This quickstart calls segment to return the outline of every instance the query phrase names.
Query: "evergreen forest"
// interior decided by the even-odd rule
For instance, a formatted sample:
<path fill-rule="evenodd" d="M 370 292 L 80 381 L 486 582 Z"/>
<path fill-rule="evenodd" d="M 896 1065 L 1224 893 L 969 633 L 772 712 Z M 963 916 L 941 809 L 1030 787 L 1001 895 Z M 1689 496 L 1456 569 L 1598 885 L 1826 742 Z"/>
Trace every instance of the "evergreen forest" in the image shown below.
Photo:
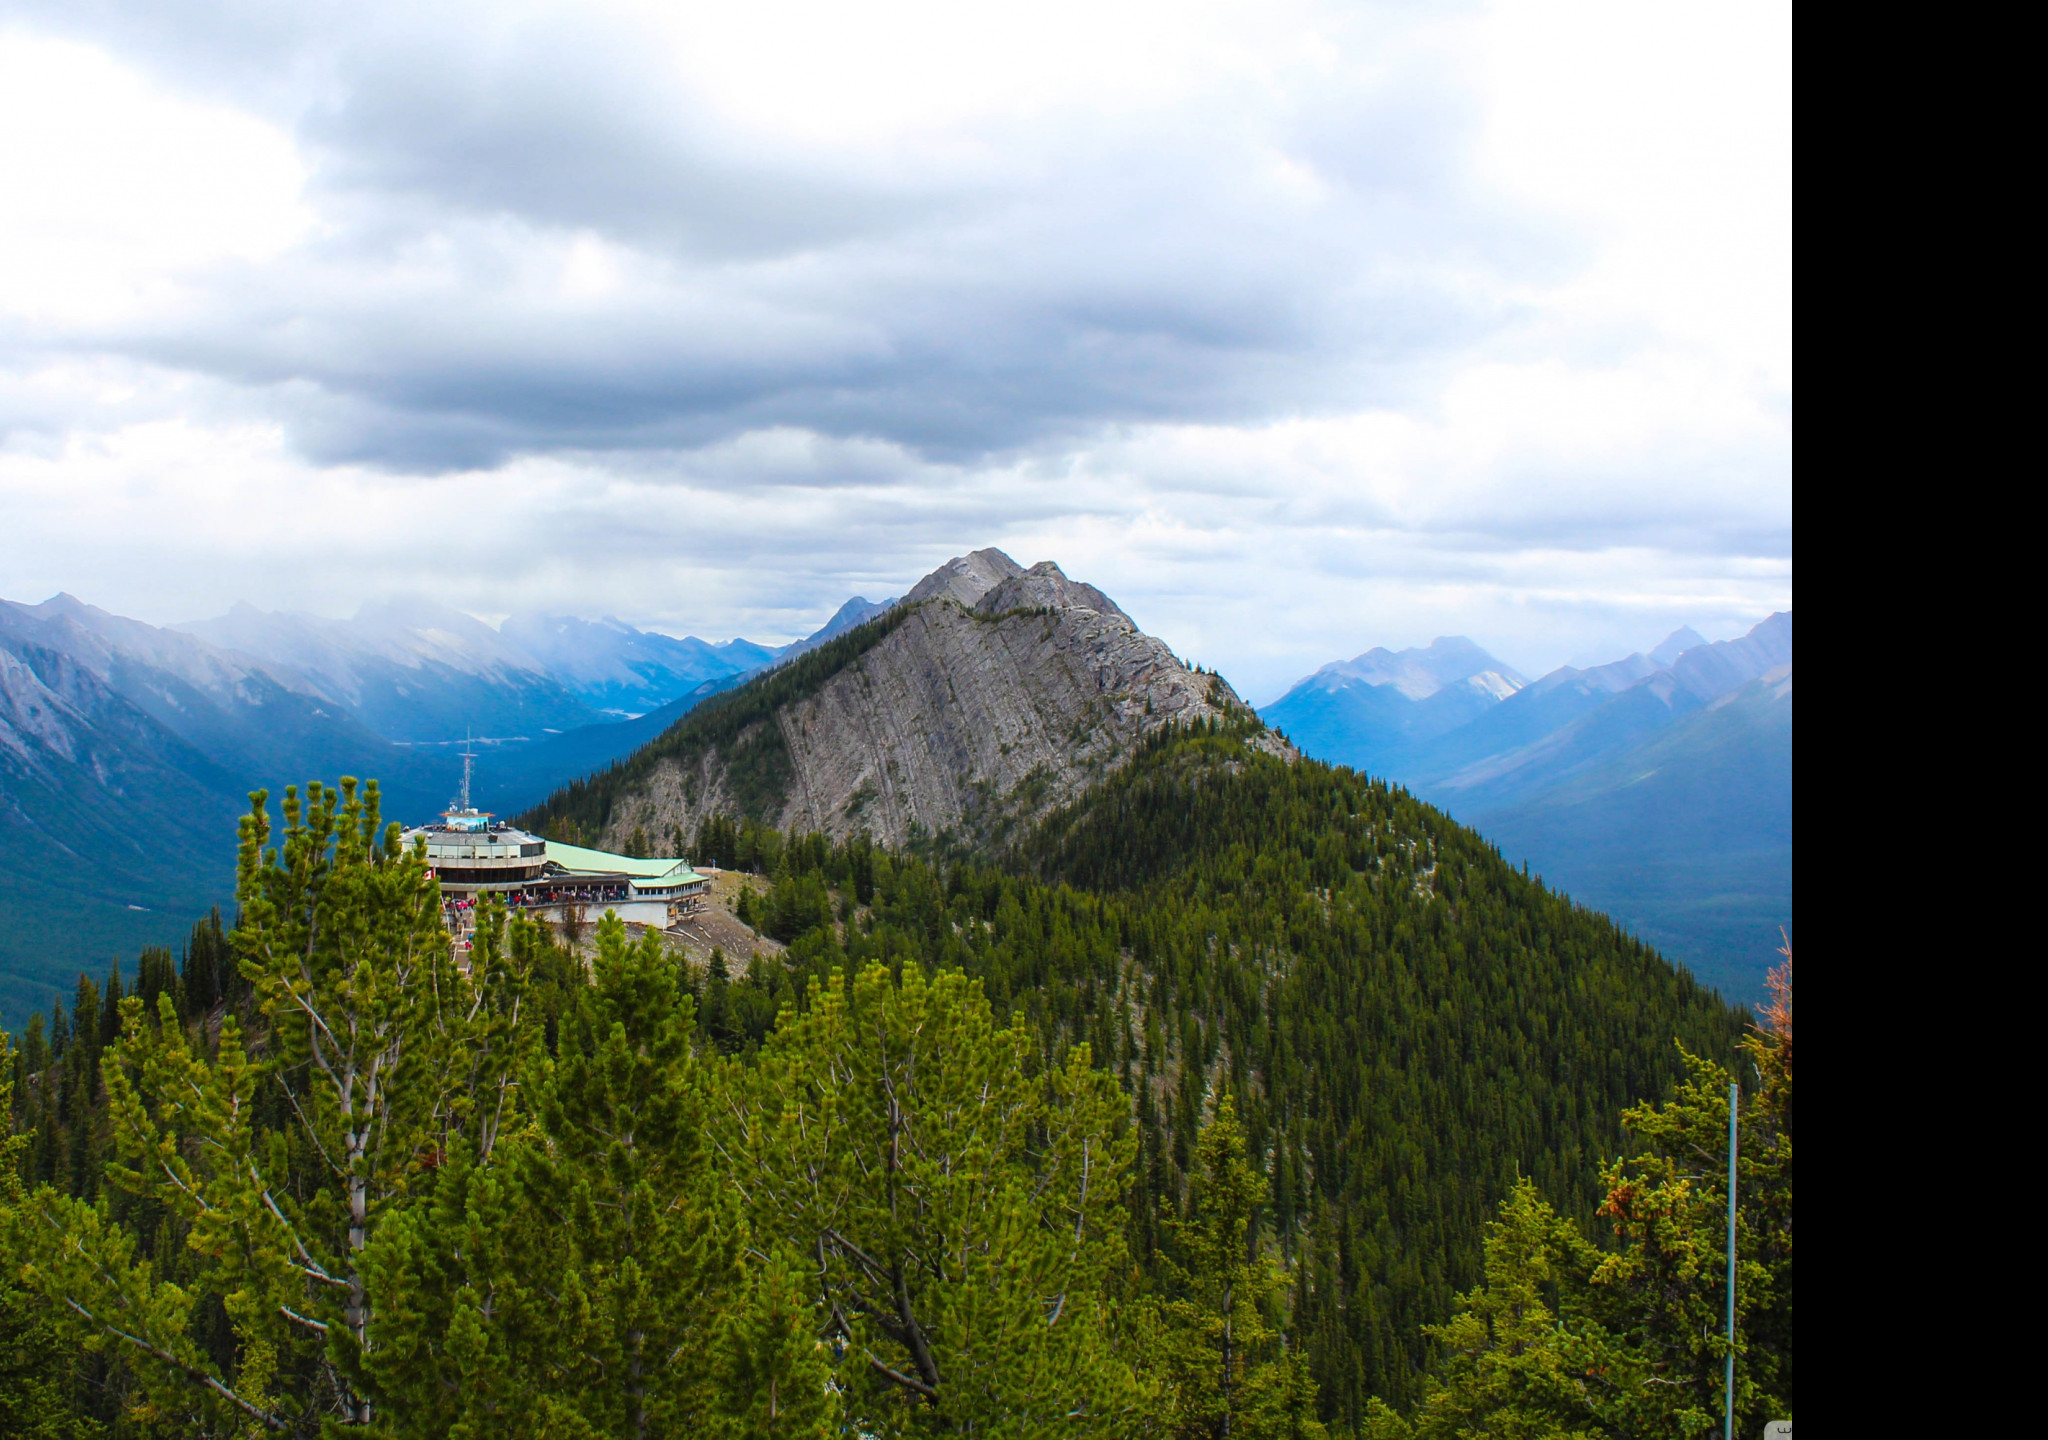
<path fill-rule="evenodd" d="M 1746 1015 L 1407 792 L 1342 768 L 1263 754 L 1249 721 L 1157 731 L 1120 770 L 1000 852 L 972 852 L 942 836 L 904 853 L 713 816 L 694 847 L 760 875 L 738 918 L 776 944 L 696 965 L 611 917 L 579 942 L 489 909 L 458 965 L 431 872 L 381 818 L 376 785 L 314 783 L 255 800 L 241 827 L 236 915 L 203 918 L 180 953 L 144 951 L 6 1040 L 0 1100 L 14 1122 L 0 1159 L 0 1434 L 26 1436 L 650 1436 L 1667 1437 L 1721 1432 L 1730 1083 L 1739 1084 L 1735 1400 L 1739 1433 L 1791 1415 L 1791 957 L 1761 1014 Z"/>

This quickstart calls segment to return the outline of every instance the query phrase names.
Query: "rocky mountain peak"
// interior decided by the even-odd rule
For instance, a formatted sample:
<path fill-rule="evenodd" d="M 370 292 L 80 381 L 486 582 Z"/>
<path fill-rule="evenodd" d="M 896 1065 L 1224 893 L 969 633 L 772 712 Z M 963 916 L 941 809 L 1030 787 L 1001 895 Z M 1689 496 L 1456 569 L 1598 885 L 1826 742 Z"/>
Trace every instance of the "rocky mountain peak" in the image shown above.
<path fill-rule="evenodd" d="M 106 612 L 88 604 L 69 592 L 61 591 L 39 605 L 18 607 L 45 617 L 64 616 L 74 618 L 105 615 Z"/>
<path fill-rule="evenodd" d="M 904 598 L 906 604 L 937 598 L 947 598 L 971 609 L 990 591 L 1002 582 L 1025 573 L 1024 568 L 1000 549 L 989 547 L 947 561 L 913 587 Z"/>
<path fill-rule="evenodd" d="M 1689 648 L 1673 663 L 1669 672 L 1675 682 L 1701 701 L 1712 700 L 1737 689 L 1777 667 L 1792 663 L 1792 615 L 1787 611 L 1772 614 L 1739 638 Z"/>
<path fill-rule="evenodd" d="M 1685 652 L 1709 642 L 1688 624 L 1675 630 L 1647 654 L 1648 658 L 1661 666 L 1671 666 Z"/>
<path fill-rule="evenodd" d="M 579 832 L 616 846 L 635 834 L 689 838 L 705 816 L 746 814 L 788 828 L 843 836 L 863 831 L 890 845 L 940 833 L 992 836 L 1071 800 L 1125 761 L 1145 735 L 1165 725 L 1254 718 L 1222 677 L 1188 668 L 1163 641 L 1143 633 L 1110 597 L 1045 561 L 1026 569 L 998 549 L 985 549 L 951 560 L 920 582 L 875 626 L 828 643 L 808 666 L 769 672 L 717 705 L 684 720 L 616 771 L 593 778 L 579 796 L 564 792 L 527 818 L 538 826 L 571 821 Z M 1266 731 L 1252 743 L 1291 758 L 1286 742 Z"/>
<path fill-rule="evenodd" d="M 1045 561 L 1003 581 L 985 593 L 973 607 L 982 615 L 998 615 L 1012 611 L 1033 609 L 1080 610 L 1129 621 L 1129 617 L 1105 594 L 1094 586 L 1070 580 L 1055 562 Z"/>

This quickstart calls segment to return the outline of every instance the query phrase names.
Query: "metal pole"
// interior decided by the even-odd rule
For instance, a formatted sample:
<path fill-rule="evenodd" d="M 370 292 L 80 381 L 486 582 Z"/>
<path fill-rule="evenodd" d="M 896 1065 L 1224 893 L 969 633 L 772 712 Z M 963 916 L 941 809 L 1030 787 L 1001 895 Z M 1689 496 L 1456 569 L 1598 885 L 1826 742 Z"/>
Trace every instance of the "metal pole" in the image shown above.
<path fill-rule="evenodd" d="M 1731 1081 L 1729 1088 L 1729 1159 L 1727 1213 L 1726 1353 L 1725 1375 L 1724 1440 L 1732 1440 L 1733 1430 L 1736 1304 L 1736 1247 L 1739 1084 Z"/>

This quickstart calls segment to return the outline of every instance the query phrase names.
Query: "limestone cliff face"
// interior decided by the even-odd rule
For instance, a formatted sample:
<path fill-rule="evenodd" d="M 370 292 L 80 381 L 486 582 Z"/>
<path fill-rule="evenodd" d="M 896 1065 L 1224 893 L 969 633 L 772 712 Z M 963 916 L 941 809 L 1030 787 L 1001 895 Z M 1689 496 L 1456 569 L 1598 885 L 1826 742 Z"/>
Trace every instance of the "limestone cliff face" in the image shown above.
<path fill-rule="evenodd" d="M 988 592 L 1003 581 L 1024 573 L 1023 568 L 1001 550 L 987 548 L 962 557 L 955 557 L 920 581 L 904 597 L 906 604 L 940 598 L 950 599 L 971 608 Z"/>
<path fill-rule="evenodd" d="M 979 831 L 1033 817 L 1072 798 L 1120 761 L 1144 733 L 1170 722 L 1249 713 L 1221 677 L 1189 671 L 1159 639 L 1146 635 L 1100 590 L 1070 580 L 1049 561 L 1025 570 L 999 551 L 986 550 L 949 562 L 904 597 L 909 611 L 895 629 L 811 693 L 776 710 L 773 721 L 788 752 L 788 780 L 778 824 L 844 837 L 865 829 L 884 844 L 901 844 L 920 832 Z M 612 806 L 605 840 L 619 844 L 638 827 L 650 835 L 692 834 L 703 814 L 734 811 L 724 755 L 711 750 L 687 764 L 665 759 Z"/>

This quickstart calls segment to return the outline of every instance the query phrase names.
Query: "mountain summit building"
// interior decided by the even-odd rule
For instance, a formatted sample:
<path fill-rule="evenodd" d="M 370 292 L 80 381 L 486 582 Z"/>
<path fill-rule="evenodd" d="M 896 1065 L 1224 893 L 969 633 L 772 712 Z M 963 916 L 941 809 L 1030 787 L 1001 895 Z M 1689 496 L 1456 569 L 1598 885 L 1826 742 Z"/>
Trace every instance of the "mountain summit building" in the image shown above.
<path fill-rule="evenodd" d="M 437 823 L 404 831 L 405 845 L 424 840 L 428 864 L 440 884 L 449 931 L 465 949 L 477 906 L 485 895 L 496 895 L 510 912 L 552 922 L 578 924 L 611 911 L 629 923 L 664 929 L 700 910 L 711 880 L 693 870 L 687 859 L 630 857 L 547 840 L 495 821 L 494 815 L 474 809 L 469 802 L 471 756 L 465 755 L 463 793 Z"/>

